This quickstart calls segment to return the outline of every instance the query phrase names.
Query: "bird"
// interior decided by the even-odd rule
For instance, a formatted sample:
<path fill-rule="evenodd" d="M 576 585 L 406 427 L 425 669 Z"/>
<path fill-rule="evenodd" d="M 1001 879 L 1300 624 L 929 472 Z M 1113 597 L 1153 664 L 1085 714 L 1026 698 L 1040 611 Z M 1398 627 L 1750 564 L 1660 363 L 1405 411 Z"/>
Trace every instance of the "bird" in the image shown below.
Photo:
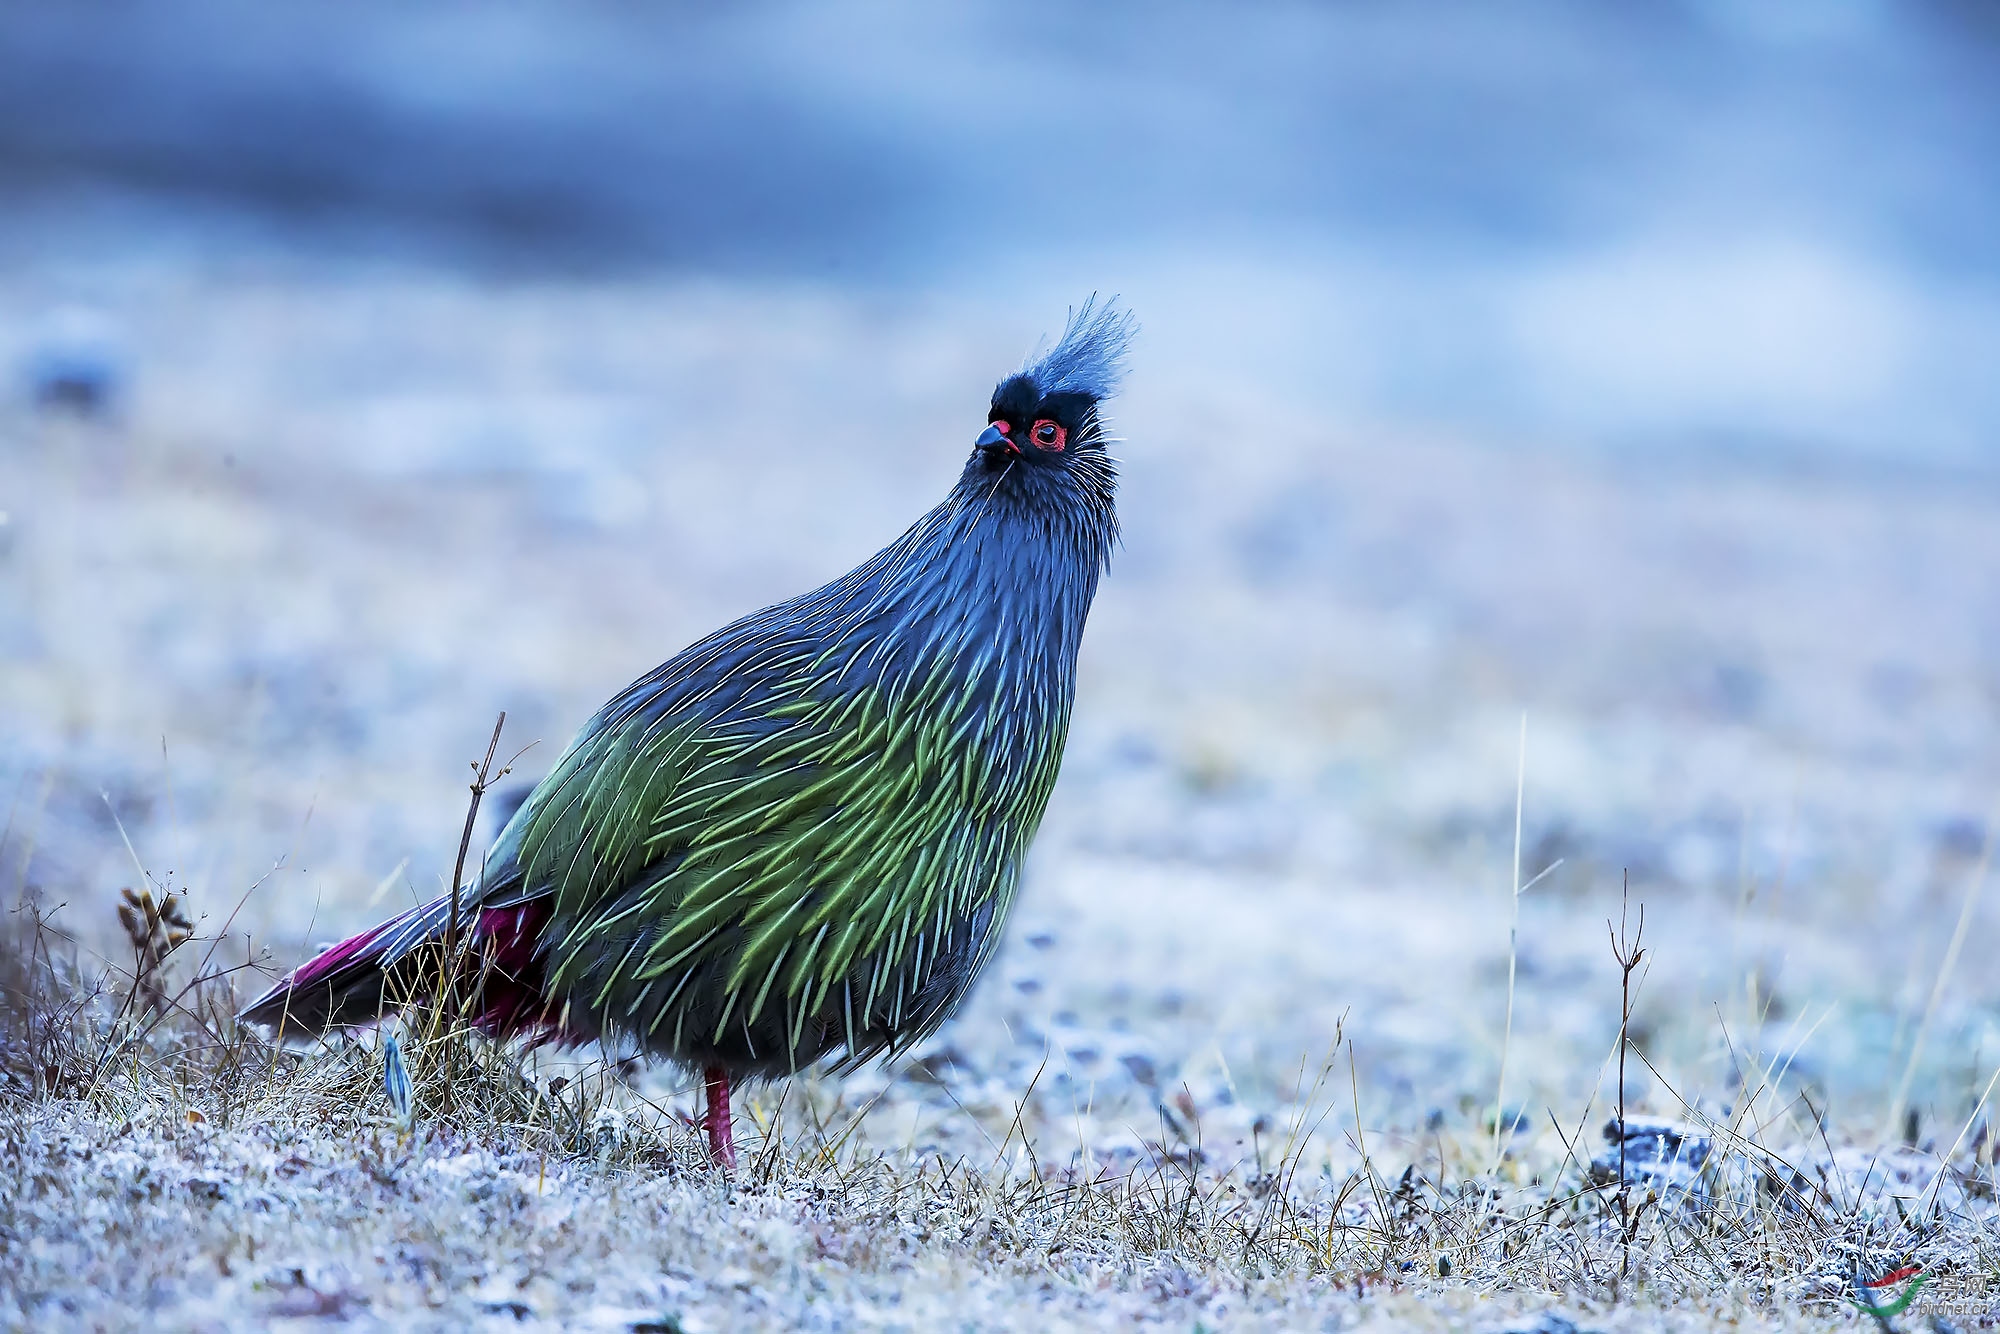
<path fill-rule="evenodd" d="M 723 1171 L 735 1168 L 731 1087 L 822 1066 L 832 1074 L 903 1053 L 942 1027 L 992 958 L 1059 772 L 1075 697 L 1079 649 L 1089 611 L 1118 542 L 1117 479 L 1102 405 L 1117 392 L 1137 325 L 1129 309 L 1094 297 L 1070 311 L 1061 335 L 996 384 L 969 457 L 949 495 L 882 550 L 824 586 L 745 616 L 700 639 L 613 697 L 585 724 L 507 822 L 467 884 L 319 953 L 245 1008 L 240 1016 L 283 1039 L 366 1025 L 455 984 L 477 1029 L 491 1037 L 622 1049 L 699 1074 L 710 1160 Z M 456 984 L 446 982 L 437 947 L 459 938 Z"/>

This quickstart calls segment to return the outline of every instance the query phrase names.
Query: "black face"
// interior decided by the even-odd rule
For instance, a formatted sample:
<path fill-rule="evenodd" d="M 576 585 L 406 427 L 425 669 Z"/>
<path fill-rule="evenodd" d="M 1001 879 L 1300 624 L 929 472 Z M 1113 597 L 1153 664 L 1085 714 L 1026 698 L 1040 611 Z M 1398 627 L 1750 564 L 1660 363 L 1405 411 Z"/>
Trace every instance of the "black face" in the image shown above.
<path fill-rule="evenodd" d="M 1088 395 L 1074 392 L 1039 395 L 1032 378 L 1018 374 L 1001 383 L 995 390 L 989 415 L 989 426 L 976 443 L 991 462 L 1006 462 L 1018 459 L 1040 463 L 1060 463 L 1077 449 L 1096 442 L 1090 438 L 1095 399 Z"/>

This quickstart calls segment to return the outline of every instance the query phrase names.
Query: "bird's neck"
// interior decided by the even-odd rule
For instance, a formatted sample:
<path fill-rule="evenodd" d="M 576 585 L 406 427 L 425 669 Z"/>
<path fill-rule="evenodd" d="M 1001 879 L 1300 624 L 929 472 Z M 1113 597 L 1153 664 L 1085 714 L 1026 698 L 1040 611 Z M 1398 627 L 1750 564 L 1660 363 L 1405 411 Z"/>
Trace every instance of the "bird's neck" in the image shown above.
<path fill-rule="evenodd" d="M 1029 652 L 1059 658 L 1066 669 L 1073 662 L 1088 611 L 1117 539 L 1114 474 L 1105 458 L 1103 468 L 1018 468 L 1019 475 L 983 476 L 970 468 L 945 507 L 953 512 L 947 556 L 950 572 L 943 582 L 959 595 L 968 595 L 965 618 Z"/>
<path fill-rule="evenodd" d="M 1004 554 L 981 550 L 982 564 L 993 573 L 1042 574 L 1044 586 L 1082 582 L 1092 591 L 1119 537 L 1115 503 L 1117 476 L 1114 461 L 1100 448 L 1084 451 L 1062 468 L 1016 462 L 995 467 L 975 455 L 942 510 L 948 512 L 958 532 L 957 547 L 980 546 L 992 537 L 1003 545 Z"/>
<path fill-rule="evenodd" d="M 1027 477 L 995 477 L 970 466 L 951 496 L 875 559 L 879 566 L 848 614 L 872 622 L 894 668 L 925 675 L 946 661 L 970 677 L 1019 677 L 1067 704 L 1085 620 L 1118 533 L 1112 497 L 1116 477 L 1106 459 L 1100 469 L 1023 469 Z"/>

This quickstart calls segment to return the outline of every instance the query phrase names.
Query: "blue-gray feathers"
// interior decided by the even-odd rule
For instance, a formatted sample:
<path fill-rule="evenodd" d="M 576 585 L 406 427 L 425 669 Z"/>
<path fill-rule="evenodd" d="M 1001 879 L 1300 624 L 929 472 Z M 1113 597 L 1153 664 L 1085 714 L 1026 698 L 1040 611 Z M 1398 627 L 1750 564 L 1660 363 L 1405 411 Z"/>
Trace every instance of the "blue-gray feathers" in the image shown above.
<path fill-rule="evenodd" d="M 1072 310 L 1059 343 L 1022 368 L 1041 394 L 1076 393 L 1102 400 L 1115 394 L 1124 374 L 1127 351 L 1138 329 L 1134 315 L 1118 306 L 1116 296 L 1100 304 L 1094 294 L 1080 309 Z"/>

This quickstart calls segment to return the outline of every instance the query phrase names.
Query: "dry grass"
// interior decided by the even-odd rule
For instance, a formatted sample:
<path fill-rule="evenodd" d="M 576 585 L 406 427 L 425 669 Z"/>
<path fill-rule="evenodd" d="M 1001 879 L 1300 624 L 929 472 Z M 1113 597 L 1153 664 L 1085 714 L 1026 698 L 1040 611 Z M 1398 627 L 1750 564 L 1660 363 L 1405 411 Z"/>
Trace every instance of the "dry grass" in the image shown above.
<path fill-rule="evenodd" d="M 31 899 L 14 907 L 0 965 L 5 991 L 0 1228 L 5 1320 L 41 1327 L 253 1327 L 275 1315 L 340 1315 L 447 1326 L 473 1319 L 686 1330 L 737 1323 L 928 1326 L 948 1314 L 976 1328 L 1087 1324 L 1114 1317 L 1183 1328 L 1378 1320 L 1444 1327 L 1526 1327 L 1554 1310 L 1588 1328 L 1660 1327 L 1726 1320 L 1773 1329 L 1849 1321 L 1853 1278 L 1920 1264 L 1930 1284 L 1917 1308 L 1985 1324 L 1987 1279 L 2000 1265 L 1989 1145 L 1982 1122 L 1938 1159 L 1906 1148 L 1871 1155 L 1839 1146 L 1799 1100 L 1781 1101 L 1779 1063 L 1744 1069 L 1741 1099 L 1722 1116 L 1683 1107 L 1681 1161 L 1634 1157 L 1621 1181 L 1616 1152 L 1593 1159 L 1585 1143 L 1604 1110 L 1587 1106 L 1570 1124 L 1515 1125 L 1496 1169 L 1492 1124 L 1428 1128 L 1412 1161 L 1396 1171 L 1361 1126 L 1352 1050 L 1342 1037 L 1244 1162 L 1207 1153 L 1191 1097 L 1167 1098 L 1146 1157 L 1124 1172 L 1044 1161 L 1020 1108 L 988 1157 L 950 1160 L 889 1150 L 856 1133 L 870 1108 L 844 1105 L 839 1087 L 805 1077 L 749 1098 L 746 1164 L 732 1181 L 711 1171 L 692 1127 L 604 1061 L 563 1061 L 493 1046 L 431 1008 L 384 1032 L 299 1050 L 276 1049 L 234 1022 L 237 977 L 199 936 L 157 950 L 135 929 L 133 965 L 98 958 Z"/>

